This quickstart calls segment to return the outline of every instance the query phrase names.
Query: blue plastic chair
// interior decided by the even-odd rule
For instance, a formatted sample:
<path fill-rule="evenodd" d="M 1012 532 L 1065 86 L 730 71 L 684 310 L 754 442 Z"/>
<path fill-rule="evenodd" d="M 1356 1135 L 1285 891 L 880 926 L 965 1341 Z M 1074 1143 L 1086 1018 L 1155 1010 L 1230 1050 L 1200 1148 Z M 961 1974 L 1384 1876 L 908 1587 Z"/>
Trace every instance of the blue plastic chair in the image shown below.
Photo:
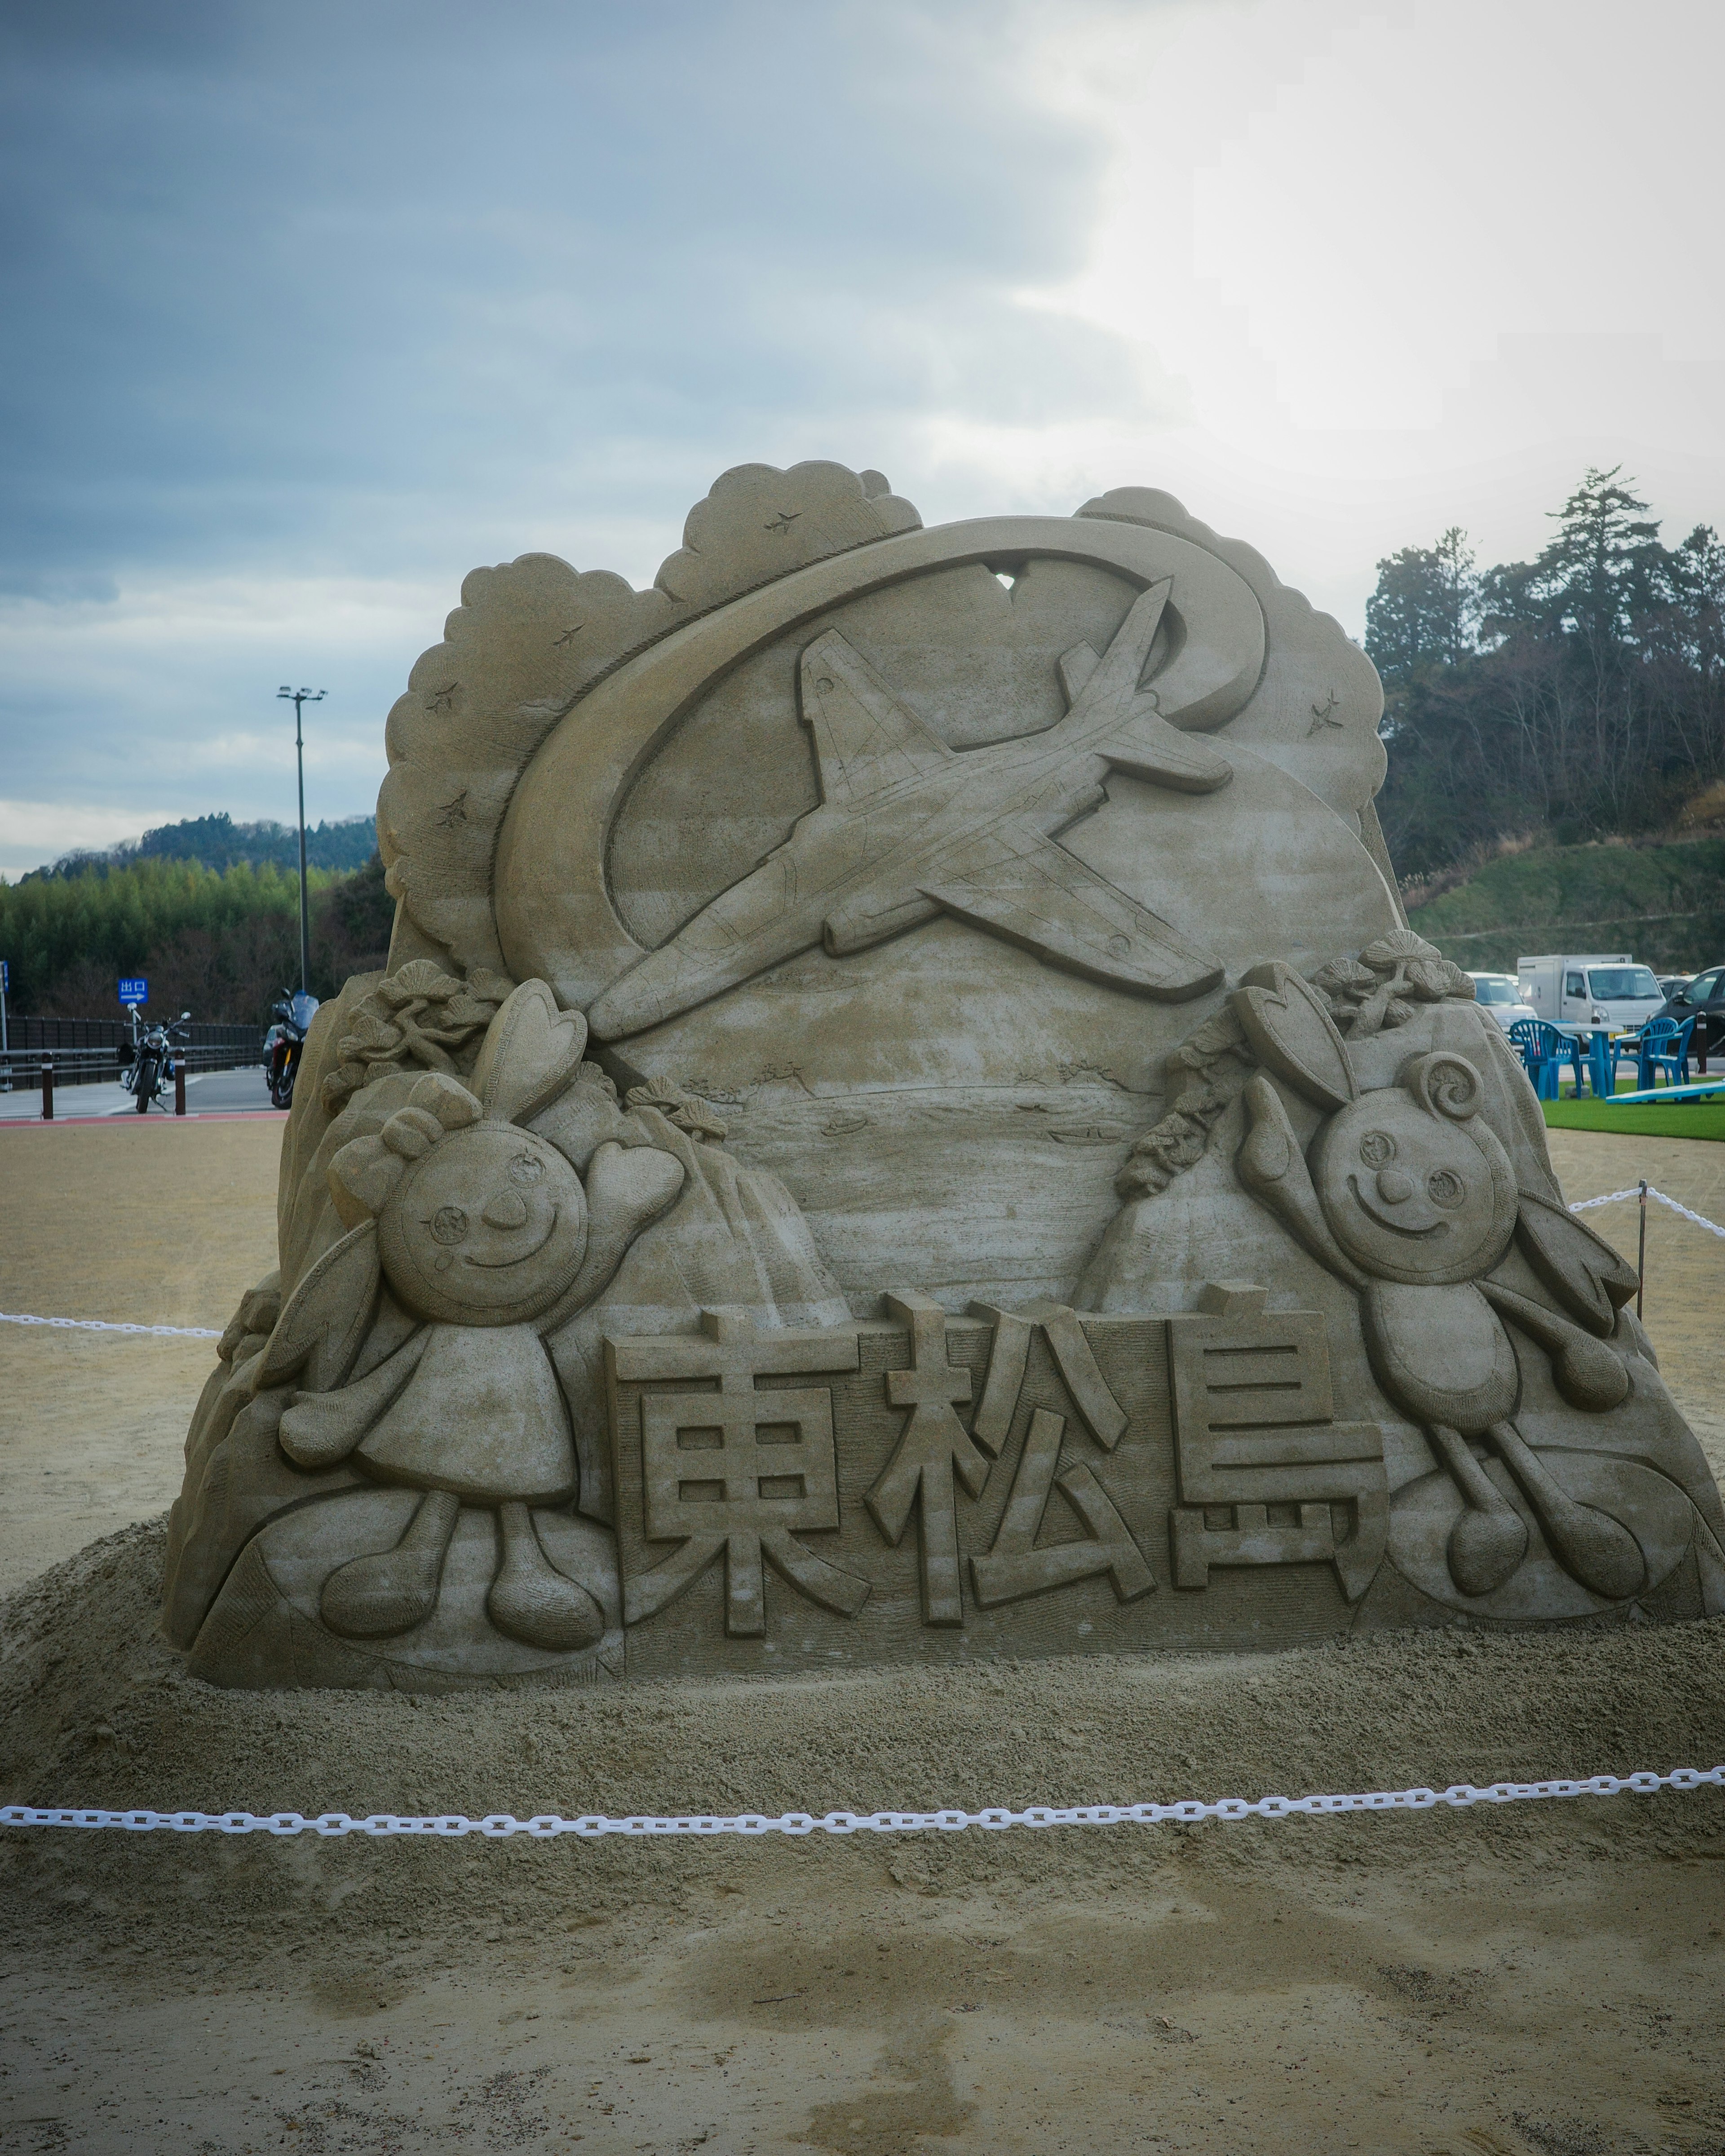
<path fill-rule="evenodd" d="M 1543 1055 L 1555 1074 L 1566 1060 L 1572 1070 L 1574 1096 L 1579 1099 L 1587 1089 L 1585 1075 L 1591 1070 L 1589 1045 L 1579 1037 L 1564 1032 L 1544 1021 L 1535 1021 L 1540 1025 L 1543 1035 L 1548 1037 L 1543 1043 Z M 1558 1096 L 1555 1083 L 1552 1097 Z"/>
<path fill-rule="evenodd" d="M 1661 1070 L 1668 1085 L 1688 1083 L 1688 1051 L 1697 1020 L 1693 1017 L 1680 1026 L 1671 1018 L 1652 1020 L 1642 1029 L 1638 1049 L 1638 1077 L 1640 1090 L 1649 1090 L 1656 1086 Z"/>
<path fill-rule="evenodd" d="M 1510 1029 L 1510 1037 L 1521 1055 L 1538 1098 L 1558 1100 L 1562 1065 L 1567 1061 L 1574 1072 L 1576 1094 L 1579 1096 L 1584 1090 L 1583 1071 L 1586 1058 L 1580 1041 L 1546 1022 L 1535 1019 L 1516 1021 Z"/>
<path fill-rule="evenodd" d="M 1539 1038 L 1540 1028 L 1539 1022 L 1529 1019 L 1513 1022 L 1508 1029 L 1508 1037 L 1539 1097 L 1546 1097 L 1543 1087 Z"/>

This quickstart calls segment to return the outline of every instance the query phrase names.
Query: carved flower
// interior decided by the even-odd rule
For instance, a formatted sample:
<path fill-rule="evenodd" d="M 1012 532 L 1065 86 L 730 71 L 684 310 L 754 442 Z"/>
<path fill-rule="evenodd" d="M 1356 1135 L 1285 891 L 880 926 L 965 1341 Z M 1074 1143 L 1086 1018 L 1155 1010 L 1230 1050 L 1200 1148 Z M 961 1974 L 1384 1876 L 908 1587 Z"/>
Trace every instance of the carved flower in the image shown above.
<path fill-rule="evenodd" d="M 1342 958 L 1326 964 L 1313 977 L 1313 983 L 1327 999 L 1332 1017 L 1344 1033 L 1355 1026 L 1362 1008 L 1382 986 L 1378 973 L 1356 960 Z"/>
<path fill-rule="evenodd" d="M 343 1060 L 371 1060 L 384 1059 L 396 1054 L 403 1039 L 400 1029 L 387 1021 L 362 1004 L 356 1011 L 351 1029 L 339 1044 Z"/>
<path fill-rule="evenodd" d="M 1434 961 L 1414 960 L 1405 968 L 1405 984 L 1417 1000 L 1424 1002 L 1442 1001 L 1449 991 L 1445 962 L 1438 959 Z"/>
<path fill-rule="evenodd" d="M 508 978 L 484 968 L 475 968 L 469 976 L 465 986 L 466 996 L 481 1004 L 500 1008 L 513 992 L 516 983 Z"/>
<path fill-rule="evenodd" d="M 1337 960 L 1321 968 L 1314 981 L 1330 995 L 1333 1017 L 1358 1040 L 1409 1022 L 1417 1004 L 1473 998 L 1472 983 L 1462 972 L 1411 931 L 1398 929 L 1366 946 L 1357 961 Z"/>
<path fill-rule="evenodd" d="M 1332 999 L 1340 997 L 1358 1003 L 1372 993 L 1378 985 L 1378 977 L 1370 968 L 1355 960 L 1344 958 L 1327 963 L 1313 978 L 1314 984 L 1330 993 Z"/>

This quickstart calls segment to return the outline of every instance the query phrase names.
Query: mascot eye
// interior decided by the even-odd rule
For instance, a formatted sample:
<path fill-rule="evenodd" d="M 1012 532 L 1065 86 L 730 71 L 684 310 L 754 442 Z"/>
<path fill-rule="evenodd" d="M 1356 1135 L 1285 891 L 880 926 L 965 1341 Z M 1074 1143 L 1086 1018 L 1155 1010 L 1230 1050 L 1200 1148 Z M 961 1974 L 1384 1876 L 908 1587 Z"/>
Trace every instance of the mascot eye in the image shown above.
<path fill-rule="evenodd" d="M 1466 1188 L 1461 1178 L 1448 1169 L 1440 1168 L 1433 1171 L 1427 1178 L 1427 1192 L 1435 1204 L 1447 1209 L 1453 1209 L 1462 1203 L 1466 1194 Z"/>
<path fill-rule="evenodd" d="M 533 1185 L 542 1180 L 545 1172 L 544 1162 L 532 1153 L 523 1152 L 514 1157 L 509 1163 L 509 1173 L 514 1183 L 521 1185 Z"/>
<path fill-rule="evenodd" d="M 1365 1134 L 1360 1143 L 1360 1157 L 1365 1164 L 1373 1168 L 1381 1167 L 1394 1158 L 1397 1151 L 1395 1141 L 1388 1132 L 1373 1131 Z"/>
<path fill-rule="evenodd" d="M 447 1204 L 439 1209 L 429 1223 L 433 1235 L 441 1244 L 454 1245 L 464 1240 L 468 1231 L 468 1218 L 464 1209 L 454 1204 Z"/>

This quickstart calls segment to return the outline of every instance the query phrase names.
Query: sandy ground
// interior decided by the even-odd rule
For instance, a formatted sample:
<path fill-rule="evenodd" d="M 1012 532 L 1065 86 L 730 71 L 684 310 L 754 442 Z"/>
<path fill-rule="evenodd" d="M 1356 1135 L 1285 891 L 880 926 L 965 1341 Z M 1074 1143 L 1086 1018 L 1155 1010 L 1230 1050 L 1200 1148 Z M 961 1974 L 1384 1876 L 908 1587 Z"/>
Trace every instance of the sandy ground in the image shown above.
<path fill-rule="evenodd" d="M 1413 2151 L 1425 2156 L 1725 2151 L 1725 1797 L 1709 1792 L 1408 1818 L 785 1843 L 424 1844 L 0 1833 L 0 2151 L 542 2149 L 906 2156 L 926 2150 Z M 0 1795 L 35 1803 L 515 1811 L 1099 1801 L 1519 1777 L 1725 1760 L 1725 1624 L 1548 1638 L 1405 1637 L 1276 1657 L 1090 1663 L 473 1701 L 219 1694 L 187 1682 L 150 1629 L 162 1529 L 150 1522 L 177 1490 L 184 1424 L 213 1344 L 0 1327 L 0 1589 L 30 1582 L 0 1615 Z M 272 1263 L 275 1127 L 126 1123 L 0 1132 L 0 1310 L 220 1327 L 237 1290 Z M 1647 1318 L 1669 1382 L 1725 1471 L 1717 1368 L 1725 1245 L 1657 1209 L 1650 1220 Z M 1553 1152 L 1572 1199 L 1649 1178 L 1712 1219 L 1725 1219 L 1725 1147 L 1554 1132 Z M 1632 1254 L 1633 1207 L 1588 1216 Z"/>
<path fill-rule="evenodd" d="M 1669 1388 L 1705 1447 L 1717 1477 L 1725 1480 L 1725 1242 L 1650 1201 L 1647 1223 L 1644 1316 Z M 1710 1220 L 1725 1226 L 1725 1143 L 1553 1131 L 1548 1134 L 1552 1158 L 1569 1203 L 1635 1186 L 1641 1178 Z M 1637 1255 L 1637 1205 L 1627 1202 L 1592 1209 L 1583 1217 L 1634 1263 Z"/>
<path fill-rule="evenodd" d="M 280 1121 L 201 1122 L 129 1116 L 97 1122 L 0 1127 L 0 1312 L 223 1329 L 243 1289 L 273 1268 Z M 0 1474 L 8 1501 L 0 1517 L 0 1593 L 5 1593 L 102 1533 L 158 1512 L 178 1493 L 189 1414 L 213 1361 L 214 1342 L 0 1326 Z"/>

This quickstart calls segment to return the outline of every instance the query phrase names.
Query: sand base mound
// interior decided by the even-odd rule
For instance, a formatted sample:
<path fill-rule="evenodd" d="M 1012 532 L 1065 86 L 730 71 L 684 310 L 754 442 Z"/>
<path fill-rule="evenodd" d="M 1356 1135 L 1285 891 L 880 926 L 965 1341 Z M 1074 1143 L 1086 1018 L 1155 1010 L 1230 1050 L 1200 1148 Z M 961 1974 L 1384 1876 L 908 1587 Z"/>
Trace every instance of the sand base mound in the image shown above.
<path fill-rule="evenodd" d="M 844 1672 L 826 1679 L 625 1686 L 437 1699 L 362 1692 L 241 1693 L 188 1681 L 153 1628 L 164 1529 L 157 1521 L 102 1539 L 4 1604 L 0 1779 L 7 1801 L 127 1807 L 467 1813 L 732 1811 L 1075 1804 L 1405 1787 L 1709 1765 L 1725 1757 L 1725 1622 L 1558 1634 L 1414 1633 L 1255 1657 L 1098 1658 L 933 1671 Z M 310 1883 L 333 1865 L 344 1880 L 343 1935 L 449 1938 L 485 1920 L 531 1928 L 547 1878 L 578 1890 L 590 1913 L 625 1913 L 737 1867 L 788 1867 L 802 1881 L 906 1870 L 937 1884 L 1058 1881 L 1064 1893 L 1153 1876 L 1177 1847 L 1202 1867 L 1433 1866 L 1546 1847 L 1599 1856 L 1676 1856 L 1720 1847 L 1725 1799 L 1705 1792 L 1399 1819 L 811 1840 L 803 1845 L 608 1840 L 554 1855 L 524 1844 L 321 1844 L 193 1837 L 18 1833 L 3 1837 L 8 1923 L 60 1922 L 71 1879 L 90 1897 L 86 1921 L 109 1946 L 144 1917 L 157 1943 L 180 1927 L 236 1954 L 275 1957 L 299 1931 L 326 1922 L 326 1901 Z"/>
<path fill-rule="evenodd" d="M 1068 2149 L 1307 2156 L 1312 2148 L 1417 2150 L 1424 2156 L 1715 2156 L 1725 2140 L 1717 1984 L 1725 1872 L 1725 1797 L 1710 1791 L 1362 1818 L 833 1840 L 443 1842 L 0 1830 L 0 1933 L 13 1978 L 0 2004 L 0 2145 L 102 2156 L 581 2147 L 581 2155 L 922 2156 L 937 2145 L 1029 2156 Z M 155 1522 L 98 1542 L 0 1608 L 0 1785 L 8 1799 L 123 1807 L 429 1812 L 878 1808 L 1358 1789 L 1712 1763 L 1725 1756 L 1725 1623 L 1544 1635 L 1410 1635 L 1255 1658 L 1110 1661 L 454 1698 L 220 1692 L 187 1680 L 152 1629 L 164 1530 Z"/>

